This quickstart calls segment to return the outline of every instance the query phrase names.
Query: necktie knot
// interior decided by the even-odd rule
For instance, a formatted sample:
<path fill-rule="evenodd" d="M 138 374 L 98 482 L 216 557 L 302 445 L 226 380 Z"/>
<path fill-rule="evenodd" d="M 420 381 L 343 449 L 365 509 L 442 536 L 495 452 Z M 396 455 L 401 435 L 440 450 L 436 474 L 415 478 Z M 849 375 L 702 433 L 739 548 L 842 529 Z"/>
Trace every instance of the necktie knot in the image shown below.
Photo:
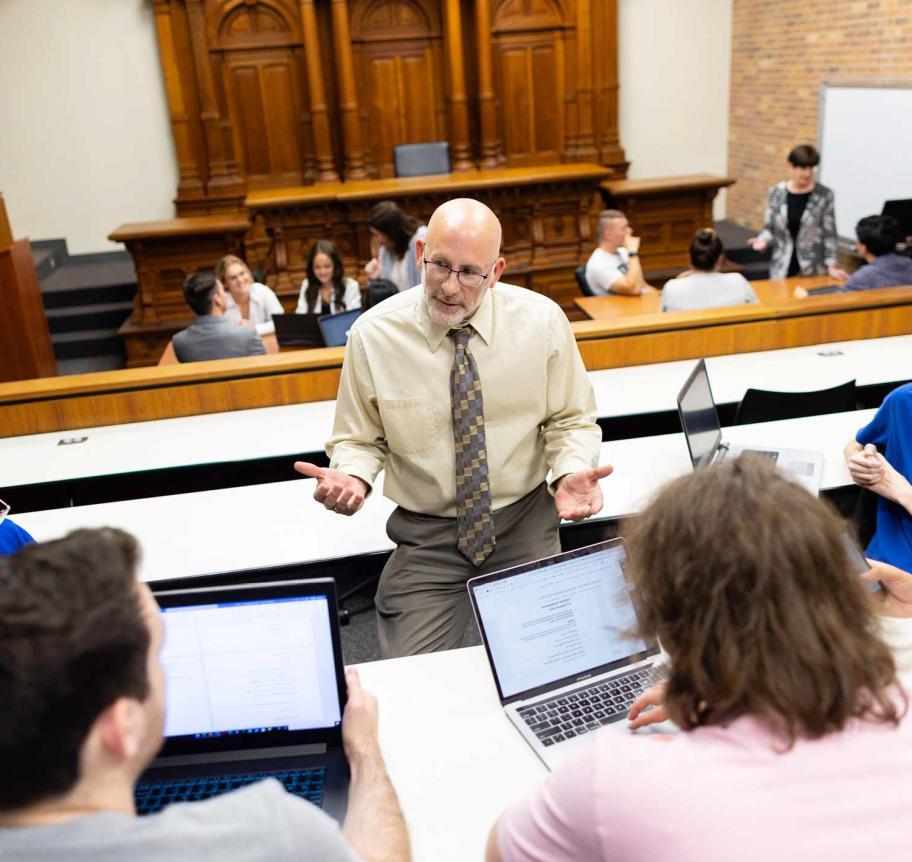
<path fill-rule="evenodd" d="M 466 326 L 449 330 L 448 335 L 455 343 L 457 347 L 465 347 L 468 343 L 474 333 L 474 329 L 469 325 Z"/>

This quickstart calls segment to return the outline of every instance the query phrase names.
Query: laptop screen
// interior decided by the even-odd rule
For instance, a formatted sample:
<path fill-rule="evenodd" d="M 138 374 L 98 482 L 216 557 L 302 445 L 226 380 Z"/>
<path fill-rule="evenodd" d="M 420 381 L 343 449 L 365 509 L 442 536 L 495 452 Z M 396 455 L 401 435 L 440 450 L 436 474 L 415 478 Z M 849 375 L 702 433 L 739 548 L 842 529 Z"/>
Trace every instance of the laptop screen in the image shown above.
<path fill-rule="evenodd" d="M 337 346 L 343 346 L 347 343 L 349 331 L 353 323 L 361 313 L 361 309 L 356 309 L 344 312 L 338 314 L 321 316 L 318 321 L 326 346 L 330 347 Z"/>
<path fill-rule="evenodd" d="M 696 366 L 679 394 L 677 400 L 680 418 L 687 441 L 693 466 L 696 468 L 710 461 L 721 441 L 721 429 L 711 390 L 704 360 L 702 358 Z"/>
<path fill-rule="evenodd" d="M 656 649 L 637 633 L 637 617 L 623 569 L 625 554 L 622 541 L 615 540 L 470 581 L 472 598 L 502 700 L 558 683 L 563 684 L 630 663 Z"/>
<path fill-rule="evenodd" d="M 241 743 L 275 742 L 279 737 L 298 738 L 301 732 L 340 728 L 342 707 L 332 615 L 337 613 L 334 594 L 323 594 L 318 590 L 302 591 L 229 587 L 218 591 L 202 590 L 159 595 L 165 634 L 161 658 L 166 677 L 165 736 L 171 749 L 195 742 Z"/>

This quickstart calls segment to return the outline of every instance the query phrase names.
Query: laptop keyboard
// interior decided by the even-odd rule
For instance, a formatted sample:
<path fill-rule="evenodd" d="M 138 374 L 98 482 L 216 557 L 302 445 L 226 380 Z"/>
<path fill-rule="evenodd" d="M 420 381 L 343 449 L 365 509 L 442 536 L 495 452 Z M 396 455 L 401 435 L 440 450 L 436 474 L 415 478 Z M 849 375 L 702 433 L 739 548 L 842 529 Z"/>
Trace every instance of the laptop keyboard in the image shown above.
<path fill-rule="evenodd" d="M 266 772 L 198 777 L 150 782 L 137 785 L 134 790 L 134 797 L 138 814 L 143 815 L 154 813 L 172 803 L 207 799 L 271 777 L 279 780 L 288 792 L 320 805 L 322 801 L 326 772 L 325 768 L 308 769 L 276 772 Z"/>
<path fill-rule="evenodd" d="M 543 745 L 547 746 L 591 732 L 625 717 L 633 701 L 648 687 L 662 678 L 662 672 L 651 666 L 637 669 L 628 673 L 546 701 L 519 708 L 517 712 Z"/>

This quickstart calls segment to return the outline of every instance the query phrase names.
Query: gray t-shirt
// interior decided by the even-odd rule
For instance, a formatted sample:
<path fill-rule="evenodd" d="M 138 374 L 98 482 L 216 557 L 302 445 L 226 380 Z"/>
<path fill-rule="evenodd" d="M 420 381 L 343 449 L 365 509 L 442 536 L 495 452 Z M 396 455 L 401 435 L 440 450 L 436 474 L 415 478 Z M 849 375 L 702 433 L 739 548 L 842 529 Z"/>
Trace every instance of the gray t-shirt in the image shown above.
<path fill-rule="evenodd" d="M 662 311 L 676 311 L 712 308 L 758 302 L 757 297 L 747 280 L 739 273 L 698 272 L 691 275 L 666 282 L 662 292 Z"/>
<path fill-rule="evenodd" d="M 278 782 L 272 779 L 202 802 L 174 804 L 155 816 L 137 817 L 115 812 L 96 813 L 58 824 L 21 828 L 0 828 L 0 859 L 9 862 L 170 862 L 181 860 L 227 862 L 357 862 L 357 858 L 344 841 L 337 823 L 315 806 L 286 792 Z"/>
<path fill-rule="evenodd" d="M 621 247 L 613 253 L 597 247 L 592 253 L 586 264 L 585 275 L 587 281 L 594 294 L 601 295 L 610 293 L 612 285 L 627 273 L 629 260 L 629 256 L 626 247 Z"/>

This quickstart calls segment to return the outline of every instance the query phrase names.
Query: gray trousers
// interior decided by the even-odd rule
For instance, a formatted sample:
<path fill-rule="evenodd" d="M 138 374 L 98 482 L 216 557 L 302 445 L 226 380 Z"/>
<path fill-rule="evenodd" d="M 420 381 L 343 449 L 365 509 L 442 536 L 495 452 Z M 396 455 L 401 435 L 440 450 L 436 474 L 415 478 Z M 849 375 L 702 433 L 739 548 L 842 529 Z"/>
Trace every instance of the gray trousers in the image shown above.
<path fill-rule="evenodd" d="M 459 647 L 471 616 L 466 584 L 468 578 L 560 553 L 559 521 L 554 500 L 543 484 L 517 501 L 494 512 L 496 548 L 480 567 L 476 568 L 456 548 L 456 519 L 418 514 L 398 507 L 387 521 L 387 535 L 397 546 L 383 570 L 376 597 L 378 637 L 382 658 L 390 658 Z"/>

